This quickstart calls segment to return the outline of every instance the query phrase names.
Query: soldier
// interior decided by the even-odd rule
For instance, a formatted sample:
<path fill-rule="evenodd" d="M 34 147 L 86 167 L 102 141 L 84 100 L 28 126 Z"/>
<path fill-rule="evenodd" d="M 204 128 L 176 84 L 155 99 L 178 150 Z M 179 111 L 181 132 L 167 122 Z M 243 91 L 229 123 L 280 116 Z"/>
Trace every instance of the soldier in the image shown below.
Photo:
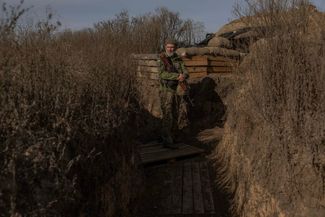
<path fill-rule="evenodd" d="M 181 58 L 177 55 L 175 51 L 176 47 L 176 41 L 167 38 L 164 45 L 165 51 L 160 54 L 158 62 L 159 63 L 160 93 L 161 106 L 162 116 L 162 137 L 164 146 L 171 148 L 178 148 L 174 141 L 177 131 L 187 126 L 188 125 L 187 110 L 187 104 L 182 96 L 185 92 L 184 84 L 189 77 L 188 71 L 187 71 Z"/>

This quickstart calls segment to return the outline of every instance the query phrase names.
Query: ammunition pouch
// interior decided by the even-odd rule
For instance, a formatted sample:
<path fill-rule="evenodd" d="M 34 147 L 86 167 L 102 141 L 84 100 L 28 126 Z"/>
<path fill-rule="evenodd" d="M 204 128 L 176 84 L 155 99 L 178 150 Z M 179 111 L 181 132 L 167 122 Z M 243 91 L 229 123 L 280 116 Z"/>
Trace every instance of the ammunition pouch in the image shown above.
<path fill-rule="evenodd" d="M 167 87 L 171 89 L 176 90 L 178 85 L 178 81 L 176 80 L 169 80 L 161 79 L 160 82 L 162 86 Z"/>

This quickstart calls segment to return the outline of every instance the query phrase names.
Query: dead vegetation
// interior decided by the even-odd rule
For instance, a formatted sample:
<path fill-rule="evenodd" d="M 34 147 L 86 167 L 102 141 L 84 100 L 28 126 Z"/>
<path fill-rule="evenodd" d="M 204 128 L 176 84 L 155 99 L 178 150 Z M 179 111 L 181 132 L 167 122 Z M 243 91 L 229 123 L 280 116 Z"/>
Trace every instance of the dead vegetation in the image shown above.
<path fill-rule="evenodd" d="M 3 4 L 0 22 L 0 171 L 0 216 L 108 216 L 131 216 L 135 199 L 140 190 L 135 187 L 138 181 L 136 167 L 137 163 L 134 153 L 134 144 L 130 141 L 138 132 L 136 122 L 140 115 L 135 88 L 134 69 L 130 53 L 157 52 L 161 41 L 167 36 L 162 34 L 161 29 L 169 28 L 162 23 L 162 17 L 168 18 L 177 24 L 170 35 L 177 34 L 179 38 L 188 43 L 195 39 L 194 22 L 189 20 L 182 20 L 177 13 L 163 9 L 147 16 L 129 17 L 128 12 L 122 12 L 113 19 L 96 24 L 93 28 L 75 32 L 69 30 L 58 32 L 60 23 L 55 21 L 51 14 L 44 20 L 39 22 L 34 26 L 22 26 L 18 23 L 26 11 L 22 4 L 14 7 Z"/>
<path fill-rule="evenodd" d="M 245 7 L 238 9 L 241 16 L 252 17 L 256 19 L 247 19 L 247 26 L 264 26 L 259 33 L 262 38 L 250 46 L 249 53 L 240 66 L 240 72 L 243 79 L 237 81 L 236 92 L 232 98 L 232 104 L 228 106 L 228 115 L 224 131 L 224 137 L 215 151 L 214 158 L 223 179 L 219 180 L 233 195 L 233 214 L 240 216 L 273 216 L 316 217 L 324 216 L 325 210 L 325 191 L 324 187 L 325 169 L 325 114 L 325 90 L 325 15 L 317 10 L 307 1 L 300 1 L 286 0 L 282 1 L 266 0 L 253 1 L 247 0 Z"/>

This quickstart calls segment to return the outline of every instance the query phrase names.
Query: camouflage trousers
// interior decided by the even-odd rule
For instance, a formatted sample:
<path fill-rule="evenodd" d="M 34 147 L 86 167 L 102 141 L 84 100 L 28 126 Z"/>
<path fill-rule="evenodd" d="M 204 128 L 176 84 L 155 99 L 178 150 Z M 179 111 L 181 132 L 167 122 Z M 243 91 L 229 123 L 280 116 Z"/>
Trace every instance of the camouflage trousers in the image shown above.
<path fill-rule="evenodd" d="M 163 139 L 166 139 L 167 141 L 172 143 L 176 136 L 179 131 L 187 126 L 188 126 L 189 122 L 188 117 L 188 107 L 187 103 L 182 96 L 177 95 L 176 92 L 175 92 L 168 90 L 162 89 L 159 94 L 160 94 L 161 105 L 162 119 L 162 129 L 161 131 Z"/>

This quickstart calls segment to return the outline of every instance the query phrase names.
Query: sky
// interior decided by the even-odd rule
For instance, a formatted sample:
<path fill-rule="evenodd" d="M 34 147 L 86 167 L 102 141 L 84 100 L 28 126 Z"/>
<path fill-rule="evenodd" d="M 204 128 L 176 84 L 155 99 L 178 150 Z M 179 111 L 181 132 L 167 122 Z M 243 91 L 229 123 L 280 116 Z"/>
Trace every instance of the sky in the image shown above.
<path fill-rule="evenodd" d="M 101 21 L 110 19 L 123 10 L 127 10 L 130 16 L 144 15 L 149 12 L 154 12 L 155 9 L 161 7 L 167 7 L 170 11 L 179 12 L 182 19 L 191 19 L 195 21 L 203 23 L 207 32 L 216 32 L 221 26 L 234 19 L 233 9 L 235 2 L 242 2 L 242 0 L 25 0 L 23 4 L 27 7 L 34 6 L 31 10 L 33 17 L 44 17 L 47 8 L 51 8 L 51 10 L 54 14 L 56 19 L 62 23 L 63 28 L 68 28 L 73 30 L 77 30 L 90 27 L 93 27 L 93 24 Z M 325 11 L 325 0 L 312 0 L 319 10 Z M 5 2 L 12 4 L 21 0 L 0 0 L 0 3 Z"/>

